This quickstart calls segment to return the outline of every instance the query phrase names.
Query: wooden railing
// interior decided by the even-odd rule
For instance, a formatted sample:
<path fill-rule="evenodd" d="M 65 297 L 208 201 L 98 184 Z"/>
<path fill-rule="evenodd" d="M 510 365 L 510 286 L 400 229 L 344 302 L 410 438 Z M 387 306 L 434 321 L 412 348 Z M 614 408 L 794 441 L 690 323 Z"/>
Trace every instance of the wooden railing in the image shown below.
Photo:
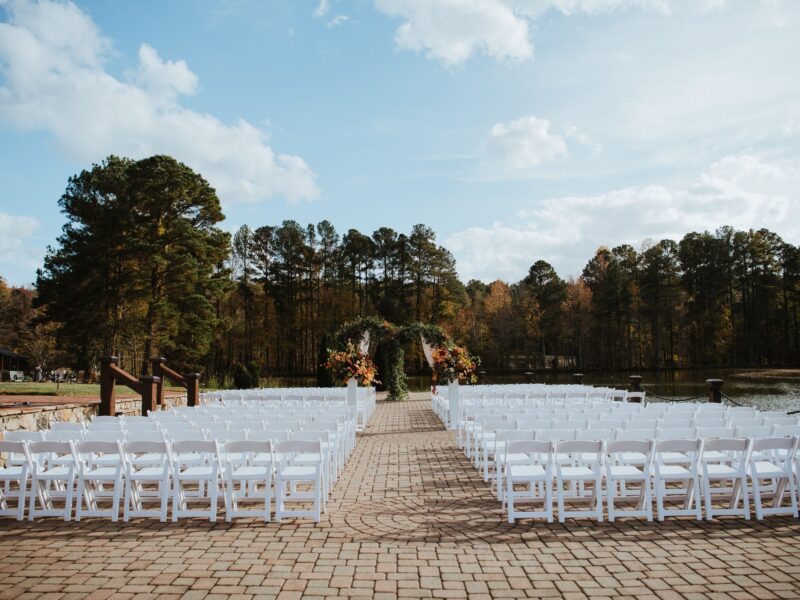
<path fill-rule="evenodd" d="M 149 411 L 157 410 L 157 387 L 162 382 L 158 376 L 142 376 L 138 378 L 125 371 L 118 366 L 119 358 L 114 356 L 101 357 L 100 407 L 99 414 L 105 416 L 113 416 L 117 415 L 115 389 L 117 384 L 125 385 L 141 396 L 141 411 L 143 416 L 147 415 Z"/>
<path fill-rule="evenodd" d="M 173 370 L 166 365 L 167 360 L 163 357 L 156 357 L 151 359 L 152 369 L 153 375 L 157 377 L 158 381 L 157 386 L 157 397 L 159 406 L 164 404 L 164 385 L 165 379 L 169 379 L 174 383 L 183 387 L 187 390 L 187 406 L 196 406 L 199 402 L 199 385 L 200 373 L 188 373 L 182 375 Z"/>

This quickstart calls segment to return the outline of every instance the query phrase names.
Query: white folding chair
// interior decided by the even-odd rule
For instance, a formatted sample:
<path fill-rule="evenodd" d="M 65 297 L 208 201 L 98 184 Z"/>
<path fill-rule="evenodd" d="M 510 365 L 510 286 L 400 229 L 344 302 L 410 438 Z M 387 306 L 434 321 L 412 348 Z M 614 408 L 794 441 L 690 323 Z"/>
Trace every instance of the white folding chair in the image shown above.
<path fill-rule="evenodd" d="M 53 431 L 76 431 L 81 432 L 85 430 L 83 423 L 68 422 L 54 421 L 50 423 L 50 429 Z"/>
<path fill-rule="evenodd" d="M 29 443 L 29 449 L 32 467 L 32 477 L 29 512 L 29 520 L 33 520 L 38 516 L 62 516 L 66 522 L 71 519 L 76 467 L 72 441 L 43 441 Z M 53 499 L 63 500 L 64 509 L 55 509 Z M 39 504 L 43 508 L 37 508 L 37 499 Z"/>
<path fill-rule="evenodd" d="M 173 458 L 173 498 L 172 517 L 173 523 L 181 517 L 192 517 L 197 516 L 208 517 L 211 522 L 216 521 L 220 483 L 222 474 L 221 461 L 217 441 L 177 441 L 172 444 Z M 210 504 L 208 510 L 189 508 L 189 502 L 201 502 Z M 185 488 L 186 483 L 195 483 L 198 487 L 198 491 L 194 495 Z"/>
<path fill-rule="evenodd" d="M 273 462 L 267 463 L 263 457 L 272 455 L 272 446 L 270 441 L 245 441 L 228 441 L 225 445 L 225 454 L 226 458 L 224 468 L 225 479 L 226 521 L 230 522 L 233 517 L 245 517 L 262 516 L 265 522 L 269 522 L 271 510 L 271 493 L 273 481 Z M 241 510 L 238 505 L 251 502 L 263 503 L 263 511 L 253 510 Z M 262 457 L 260 464 L 254 464 L 257 456 Z M 239 483 L 240 492 L 237 492 L 236 483 Z"/>
<path fill-rule="evenodd" d="M 703 441 L 696 439 L 670 439 L 657 441 L 654 454 L 653 483 L 655 490 L 658 521 L 663 521 L 665 516 L 694 516 L 698 521 L 702 519 L 698 465 Z M 667 503 L 671 504 L 676 502 L 682 502 L 682 508 L 669 508 Z M 669 484 L 680 484 L 678 487 Z"/>
<path fill-rule="evenodd" d="M 749 459 L 750 443 L 749 439 L 722 438 L 705 440 L 701 454 L 701 480 L 706 507 L 706 518 L 711 521 L 715 515 L 741 515 L 749 521 L 750 515 L 747 480 L 747 463 Z M 729 500 L 729 508 L 715 508 L 713 504 L 715 492 L 725 492 L 718 494 L 721 500 Z M 731 481 L 733 486 L 730 490 L 722 488 L 713 488 L 713 482 Z M 742 508 L 737 508 L 740 498 L 742 499 Z M 719 453 L 723 455 L 718 459 Z"/>
<path fill-rule="evenodd" d="M 798 518 L 798 500 L 793 465 L 798 450 L 798 437 L 789 438 L 782 438 L 769 438 L 753 440 L 749 469 L 750 479 L 752 483 L 755 509 L 757 519 L 763 519 L 765 515 L 790 514 L 794 517 Z M 771 483 L 772 506 L 765 508 L 763 504 L 763 497 L 762 483 L 768 479 Z M 783 506 L 783 502 L 788 487 L 790 506 Z"/>
<path fill-rule="evenodd" d="M 565 459 L 556 459 L 556 491 L 559 514 L 559 520 L 562 524 L 567 516 L 578 517 L 595 517 L 599 523 L 603 519 L 602 496 L 603 462 L 603 451 L 604 441 L 562 441 L 556 445 L 556 455 Z M 573 502 L 589 502 L 590 508 L 586 510 L 565 510 L 566 501 Z M 573 496 L 568 497 L 563 483 L 572 483 Z M 586 492 L 585 483 L 592 483 L 591 492 Z M 575 483 L 583 484 L 576 489 Z"/>
<path fill-rule="evenodd" d="M 651 472 L 653 456 L 654 441 L 626 440 L 619 440 L 606 443 L 605 467 L 607 506 L 608 518 L 610 522 L 614 521 L 616 516 L 625 516 L 644 517 L 649 521 L 653 520 L 651 493 Z M 639 483 L 639 492 L 636 507 L 632 509 L 618 509 L 615 504 L 616 501 L 632 502 L 631 494 L 616 495 L 617 483 L 622 491 L 626 488 L 626 483 Z M 632 453 L 639 453 L 645 456 L 644 462 L 637 464 L 626 464 L 622 456 Z"/>
<path fill-rule="evenodd" d="M 505 497 L 508 508 L 508 522 L 513 523 L 519 518 L 546 518 L 549 523 L 553 523 L 553 486 L 554 444 L 550 441 L 518 440 L 508 440 L 504 449 L 505 461 Z M 537 502 L 542 504 L 542 511 L 527 511 L 519 510 L 516 505 L 523 502 L 528 503 Z M 522 491 L 516 490 L 515 486 L 528 486 Z M 519 455 L 526 456 L 525 463 L 518 459 Z M 539 493 L 543 487 L 544 494 Z"/>
<path fill-rule="evenodd" d="M 122 519 L 127 522 L 131 516 L 136 517 L 158 516 L 161 522 L 166 522 L 171 489 L 170 484 L 171 480 L 172 464 L 169 447 L 166 441 L 128 441 L 122 444 L 125 475 L 125 505 Z M 143 507 L 145 503 L 159 502 L 159 510 L 148 510 Z M 147 457 L 146 461 L 138 460 L 143 457 Z M 156 490 L 151 489 L 155 486 Z"/>
<path fill-rule="evenodd" d="M 0 467 L 0 481 L 3 485 L 0 491 L 0 516 L 15 516 L 18 521 L 23 520 L 24 516 L 26 497 L 31 476 L 32 464 L 25 441 L 14 441 L 0 440 L 0 456 L 5 455 L 6 461 L 4 467 Z M 17 504 L 16 509 L 10 509 L 8 501 L 12 499 L 16 499 Z M 11 462 L 12 457 L 22 457 L 21 461 Z"/>
<path fill-rule="evenodd" d="M 289 440 L 277 443 L 276 449 L 280 457 L 277 468 L 276 485 L 276 521 L 280 522 L 284 517 L 311 517 L 316 522 L 320 522 L 323 489 L 322 474 L 323 466 L 321 458 L 322 452 L 320 441 Z M 319 456 L 321 460 L 303 465 L 292 465 L 293 456 L 298 454 Z M 287 502 L 296 503 L 312 503 L 312 510 L 287 510 L 285 506 Z M 297 488 L 297 484 L 310 485 L 312 489 L 308 491 L 302 491 Z"/>
<path fill-rule="evenodd" d="M 122 453 L 119 441 L 83 441 L 74 444 L 78 470 L 78 480 L 76 510 L 76 521 L 80 521 L 82 516 L 109 516 L 114 523 L 118 520 L 120 500 L 122 496 L 123 482 L 123 466 Z M 106 500 L 110 498 L 112 506 L 107 510 L 99 510 L 98 505 L 98 500 Z M 114 462 L 99 460 L 103 457 L 113 457 Z M 113 485 L 113 490 L 109 493 L 105 485 Z M 84 511 L 84 501 L 86 506 Z"/>

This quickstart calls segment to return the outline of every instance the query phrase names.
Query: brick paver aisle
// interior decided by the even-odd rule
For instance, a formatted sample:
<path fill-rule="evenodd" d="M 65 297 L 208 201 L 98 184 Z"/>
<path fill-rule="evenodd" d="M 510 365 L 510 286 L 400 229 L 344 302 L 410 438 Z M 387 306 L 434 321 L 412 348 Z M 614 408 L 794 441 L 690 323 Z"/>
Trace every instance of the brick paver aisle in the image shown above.
<path fill-rule="evenodd" d="M 444 431 L 425 400 L 381 404 L 330 498 L 328 515 L 318 526 L 304 521 L 265 524 L 248 518 L 231 524 L 188 520 L 169 525 L 150 520 L 113 524 L 103 518 L 68 524 L 51 518 L 31 524 L 0 519 L 0 598 L 162 597 L 211 598 L 292 598 L 321 596 L 494 598 L 509 597 L 800 598 L 800 521 L 773 517 L 763 522 L 723 519 L 710 524 L 674 518 L 658 525 L 627 518 L 612 524 L 575 520 L 565 525 L 525 522 L 512 527 L 504 523 L 500 507 L 478 475 L 455 447 L 453 433 Z"/>

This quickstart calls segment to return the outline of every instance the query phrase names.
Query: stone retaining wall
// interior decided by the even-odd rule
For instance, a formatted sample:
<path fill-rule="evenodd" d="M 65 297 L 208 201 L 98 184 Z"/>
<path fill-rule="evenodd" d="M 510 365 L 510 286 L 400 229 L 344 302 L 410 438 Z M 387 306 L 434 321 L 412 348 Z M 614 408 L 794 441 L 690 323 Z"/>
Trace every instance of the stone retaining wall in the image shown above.
<path fill-rule="evenodd" d="M 15 431 L 20 430 L 33 431 L 50 429 L 50 425 L 53 421 L 70 422 L 87 422 L 98 413 L 100 400 L 70 404 L 63 404 L 24 406 L 0 410 L 0 440 L 4 431 Z M 117 411 L 126 416 L 136 416 L 141 415 L 141 399 L 118 399 L 117 404 Z M 173 394 L 165 397 L 163 408 L 168 409 L 178 406 L 186 406 L 186 394 Z"/>

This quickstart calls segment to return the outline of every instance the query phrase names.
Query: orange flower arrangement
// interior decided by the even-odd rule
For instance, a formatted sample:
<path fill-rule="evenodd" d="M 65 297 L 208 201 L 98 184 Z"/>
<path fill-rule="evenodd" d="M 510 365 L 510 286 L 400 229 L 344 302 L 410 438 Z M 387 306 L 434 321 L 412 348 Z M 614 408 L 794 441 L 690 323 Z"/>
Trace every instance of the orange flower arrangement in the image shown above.
<path fill-rule="evenodd" d="M 470 355 L 466 348 L 448 341 L 444 345 L 432 348 L 433 368 L 433 383 L 449 383 L 457 379 L 461 382 L 476 383 L 478 378 L 475 373 L 481 361 L 478 357 Z"/>
<path fill-rule="evenodd" d="M 348 341 L 346 349 L 342 351 L 328 350 L 328 358 L 324 365 L 329 371 L 336 385 L 346 385 L 350 378 L 355 378 L 359 385 L 366 386 L 380 383 L 377 379 L 377 368 L 371 359 L 365 354 L 360 352 L 352 341 Z"/>

